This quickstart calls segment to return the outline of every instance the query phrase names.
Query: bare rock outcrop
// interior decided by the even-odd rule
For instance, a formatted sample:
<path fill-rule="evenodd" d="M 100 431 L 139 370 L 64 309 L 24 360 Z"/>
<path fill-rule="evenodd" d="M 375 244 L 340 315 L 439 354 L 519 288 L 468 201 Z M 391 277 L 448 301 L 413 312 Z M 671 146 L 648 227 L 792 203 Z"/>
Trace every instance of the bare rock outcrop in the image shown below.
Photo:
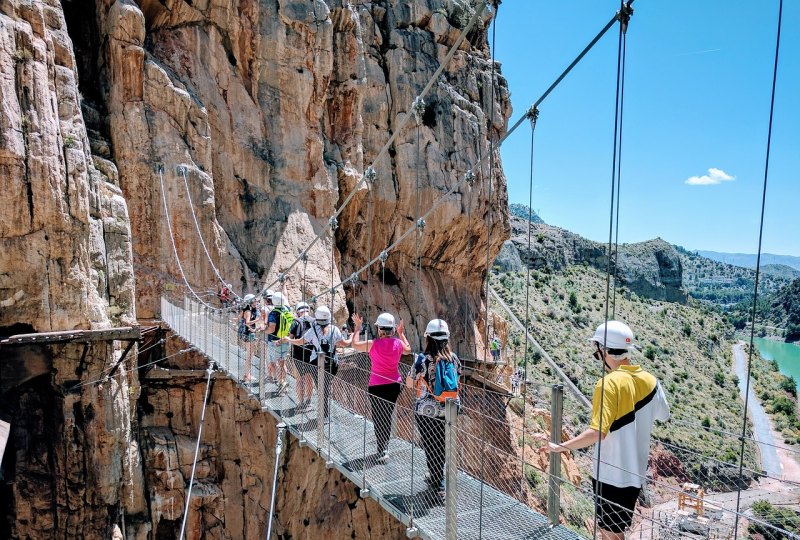
<path fill-rule="evenodd" d="M 523 265 L 538 269 L 548 268 L 557 271 L 570 265 L 585 264 L 606 272 L 608 267 L 607 246 L 561 228 L 541 223 L 529 223 L 527 219 L 512 217 L 513 234 L 510 245 L 504 247 L 501 263 L 513 269 L 514 256 L 518 256 Z M 616 262 L 617 274 L 620 284 L 636 294 L 650 298 L 672 302 L 687 302 L 687 294 L 683 286 L 683 269 L 680 257 L 675 247 L 660 239 L 630 244 L 621 244 Z"/>

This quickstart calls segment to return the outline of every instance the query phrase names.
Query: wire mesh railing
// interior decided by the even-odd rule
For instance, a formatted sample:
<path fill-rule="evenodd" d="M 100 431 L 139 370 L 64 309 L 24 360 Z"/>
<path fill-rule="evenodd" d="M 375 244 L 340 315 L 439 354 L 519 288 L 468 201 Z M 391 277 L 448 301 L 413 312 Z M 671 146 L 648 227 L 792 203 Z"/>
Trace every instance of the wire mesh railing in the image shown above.
<path fill-rule="evenodd" d="M 162 317 L 169 326 L 232 377 L 245 382 L 249 356 L 253 382 L 244 386 L 304 444 L 316 449 L 330 467 L 336 468 L 409 528 L 408 535 L 426 538 L 466 538 L 593 537 L 595 529 L 628 525 L 629 537 L 652 538 L 704 537 L 721 538 L 760 536 L 767 538 L 792 538 L 800 534 L 800 479 L 766 475 L 759 470 L 755 444 L 740 476 L 738 459 L 724 447 L 700 450 L 655 434 L 647 476 L 640 479 L 644 487 L 633 512 L 621 506 L 616 493 L 611 496 L 595 490 L 591 481 L 592 455 L 586 450 L 563 454 L 563 461 L 539 452 L 544 439 L 558 443 L 582 429 L 589 420 L 585 406 L 556 384 L 527 383 L 521 395 L 462 384 L 460 408 L 448 417 L 424 417 L 415 411 L 415 391 L 405 383 L 412 367 L 401 363 L 402 382 L 369 387 L 370 363 L 369 355 L 345 350 L 330 361 L 313 364 L 293 359 L 290 350 L 284 351 L 285 381 L 269 375 L 268 366 L 278 361 L 270 352 L 263 331 L 247 342 L 237 332 L 239 312 L 231 309 L 211 309 L 188 297 L 162 300 Z M 715 433 L 739 444 L 741 439 L 730 433 Z M 705 432 L 697 425 L 698 436 Z"/>

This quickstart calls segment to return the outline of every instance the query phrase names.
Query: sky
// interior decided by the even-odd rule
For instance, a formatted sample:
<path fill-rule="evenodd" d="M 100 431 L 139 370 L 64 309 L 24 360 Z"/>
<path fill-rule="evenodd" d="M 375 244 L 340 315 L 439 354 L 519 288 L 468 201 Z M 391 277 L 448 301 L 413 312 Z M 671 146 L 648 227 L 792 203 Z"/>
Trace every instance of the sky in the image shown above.
<path fill-rule="evenodd" d="M 636 0 L 628 33 L 623 123 L 620 219 L 620 242 L 636 242 L 658 237 L 690 249 L 756 253 L 777 25 L 778 0 L 740 1 Z M 545 221 L 598 241 L 608 241 L 612 165 L 618 26 L 613 27 L 541 105 L 534 146 L 533 207 Z M 497 17 L 495 55 L 508 82 L 513 109 L 511 126 L 604 26 L 620 6 L 616 0 L 504 0 Z M 766 205 L 763 252 L 800 256 L 800 2 L 787 0 L 784 6 Z M 526 121 L 500 148 L 511 202 L 529 204 L 531 130 Z"/>

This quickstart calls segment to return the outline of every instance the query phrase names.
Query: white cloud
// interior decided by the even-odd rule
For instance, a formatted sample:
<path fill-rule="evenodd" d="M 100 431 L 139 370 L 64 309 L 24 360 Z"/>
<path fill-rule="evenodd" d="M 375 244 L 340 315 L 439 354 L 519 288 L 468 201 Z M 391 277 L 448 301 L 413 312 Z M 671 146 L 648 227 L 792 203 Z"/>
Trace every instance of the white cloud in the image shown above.
<path fill-rule="evenodd" d="M 727 181 L 731 181 L 735 179 L 735 177 L 728 174 L 724 171 L 714 167 L 708 169 L 708 174 L 700 176 L 692 176 L 684 182 L 689 185 L 715 185 Z"/>

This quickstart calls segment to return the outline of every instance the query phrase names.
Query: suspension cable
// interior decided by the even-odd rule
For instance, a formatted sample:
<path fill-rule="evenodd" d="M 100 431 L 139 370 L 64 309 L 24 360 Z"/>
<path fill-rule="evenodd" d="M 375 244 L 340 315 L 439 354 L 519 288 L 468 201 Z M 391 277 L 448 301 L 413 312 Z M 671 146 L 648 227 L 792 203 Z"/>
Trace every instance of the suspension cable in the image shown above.
<path fill-rule="evenodd" d="M 487 133 L 489 140 L 489 174 L 487 180 L 488 185 L 486 218 L 486 257 L 484 295 L 486 300 L 483 351 L 483 393 L 482 398 L 485 407 L 488 361 L 487 355 L 489 344 L 489 326 L 491 299 L 489 293 L 489 281 L 491 273 L 490 263 L 491 249 L 491 230 L 492 202 L 495 166 L 495 150 L 494 121 L 496 78 L 496 65 L 495 61 L 496 47 L 496 34 L 499 0 L 494 0 L 494 19 L 492 23 L 491 64 L 491 72 L 489 125 Z M 482 442 L 480 470 L 479 515 L 479 539 L 483 538 L 483 521 L 485 474 L 485 458 L 486 446 L 485 429 L 486 421 L 484 417 L 481 422 L 481 438 Z"/>
<path fill-rule="evenodd" d="M 210 309 L 214 309 L 211 305 L 207 304 L 194 290 L 189 283 L 180 260 L 177 249 L 172 228 L 171 220 L 165 194 L 165 191 L 163 177 L 163 166 L 159 165 L 158 170 L 160 182 L 160 188 L 169 235 L 176 263 L 184 283 L 186 287 L 200 304 Z"/>
<path fill-rule="evenodd" d="M 612 249 L 616 184 L 615 180 L 617 159 L 621 101 L 621 80 L 624 75 L 622 70 L 623 40 L 632 11 L 630 0 L 626 6 L 624 0 L 620 0 L 620 7 L 617 17 L 620 23 L 619 27 L 617 63 L 613 150 L 612 165 L 609 232 L 607 252 L 606 289 L 605 300 L 605 320 L 603 342 L 608 343 L 608 326 L 610 311 L 610 294 Z M 603 433 L 603 420 L 605 380 L 605 353 L 598 354 L 599 360 L 601 377 L 600 381 L 599 432 Z M 597 458 L 594 469 L 596 482 L 595 497 L 599 497 L 601 453 L 602 436 L 599 436 L 597 442 Z M 595 506 L 593 525 L 593 540 L 597 538 L 599 523 L 599 519 L 597 506 Z"/>
<path fill-rule="evenodd" d="M 191 472 L 190 476 L 190 480 L 187 492 L 183 518 L 179 536 L 179 540 L 183 540 L 188 516 L 189 508 L 195 476 L 204 422 L 212 380 L 212 375 L 214 371 L 214 361 L 210 360 L 207 370 L 207 375 L 206 386 L 198 433 Z"/>
<path fill-rule="evenodd" d="M 187 178 L 187 168 L 183 165 L 178 166 L 178 171 L 182 176 L 192 217 L 201 246 L 211 267 L 220 283 L 227 288 L 227 283 L 223 278 L 213 261 L 203 237 L 196 214 Z M 231 289 L 231 293 L 237 298 L 241 298 L 236 292 Z"/>
<path fill-rule="evenodd" d="M 528 385 L 527 386 L 528 368 L 528 355 L 529 347 L 528 330 L 530 326 L 530 283 L 531 269 L 529 264 L 526 264 L 526 287 L 525 310 L 524 347 L 523 358 L 524 372 L 523 376 L 524 388 L 522 395 L 523 400 L 522 409 L 522 446 L 523 450 L 522 471 L 522 477 L 524 482 L 525 446 L 525 425 Z M 532 249 L 532 224 L 533 212 L 532 208 L 533 196 L 534 164 L 534 146 L 536 123 L 538 119 L 538 110 L 534 109 L 529 113 L 531 124 L 530 153 L 529 182 L 529 206 L 527 228 L 528 232 L 527 237 L 528 252 L 530 253 Z"/>
<path fill-rule="evenodd" d="M 613 283 L 612 319 L 616 319 L 616 299 L 618 284 L 619 227 L 621 180 L 623 129 L 624 93 L 625 79 L 626 53 L 626 32 L 623 32 L 622 39 L 621 72 L 619 95 L 619 123 L 618 150 L 616 156 L 616 200 L 615 207 L 616 211 L 615 224 L 614 257 L 613 270 L 614 268 Z"/>
<path fill-rule="evenodd" d="M 740 478 L 744 465 L 745 438 L 747 426 L 747 409 L 749 402 L 749 398 L 755 335 L 755 321 L 757 312 L 758 290 L 760 274 L 763 235 L 771 144 L 774 112 L 775 98 L 782 22 L 783 0 L 779 0 L 779 6 L 777 24 L 770 105 L 764 171 L 759 228 L 757 258 L 751 318 L 751 324 L 748 357 L 747 374 L 743 415 L 739 470 Z M 737 490 L 736 512 L 739 513 L 741 497 L 741 485 Z M 734 528 L 734 539 L 737 535 L 739 520 L 737 518 Z"/>

